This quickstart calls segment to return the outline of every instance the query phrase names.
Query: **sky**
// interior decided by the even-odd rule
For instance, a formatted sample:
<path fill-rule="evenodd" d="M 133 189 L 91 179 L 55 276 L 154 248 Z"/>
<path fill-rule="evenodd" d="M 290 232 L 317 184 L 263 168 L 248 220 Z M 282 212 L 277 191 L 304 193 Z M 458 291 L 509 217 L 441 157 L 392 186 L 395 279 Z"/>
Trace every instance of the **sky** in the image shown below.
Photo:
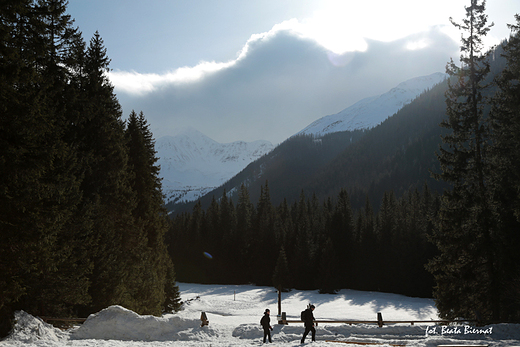
<path fill-rule="evenodd" d="M 458 59 L 461 33 L 450 23 L 449 18 L 461 23 L 469 0 L 363 0 L 189 0 L 69 0 L 68 10 L 87 43 L 97 30 L 103 39 L 111 62 L 110 78 L 126 118 L 132 110 L 143 112 L 156 138 L 174 134 L 186 127 L 192 127 L 219 142 L 267 140 L 277 145 L 321 117 L 337 113 L 363 98 L 384 93 L 407 79 L 444 71 L 449 58 Z M 490 0 L 487 4 L 488 21 L 494 24 L 484 42 L 488 47 L 509 37 L 508 23 L 514 23 L 514 13 L 520 13 L 520 0 Z"/>

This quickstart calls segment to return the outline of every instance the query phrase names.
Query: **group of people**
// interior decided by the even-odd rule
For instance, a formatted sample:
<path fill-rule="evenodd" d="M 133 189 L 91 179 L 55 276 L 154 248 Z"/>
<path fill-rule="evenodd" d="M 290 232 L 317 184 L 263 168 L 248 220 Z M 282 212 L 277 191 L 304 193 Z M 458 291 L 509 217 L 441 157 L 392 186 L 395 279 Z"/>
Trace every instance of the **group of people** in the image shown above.
<path fill-rule="evenodd" d="M 312 341 L 315 341 L 315 336 L 316 332 L 315 325 L 315 320 L 313 314 L 315 307 L 314 305 L 310 305 L 302 314 L 302 319 L 304 323 L 305 329 L 301 342 L 303 344 L 310 331 L 312 334 Z M 267 339 L 271 343 L 272 341 L 271 336 L 271 332 L 273 329 L 270 324 L 270 310 L 266 309 L 260 323 L 262 325 L 264 332 L 263 342 L 265 343 Z"/>

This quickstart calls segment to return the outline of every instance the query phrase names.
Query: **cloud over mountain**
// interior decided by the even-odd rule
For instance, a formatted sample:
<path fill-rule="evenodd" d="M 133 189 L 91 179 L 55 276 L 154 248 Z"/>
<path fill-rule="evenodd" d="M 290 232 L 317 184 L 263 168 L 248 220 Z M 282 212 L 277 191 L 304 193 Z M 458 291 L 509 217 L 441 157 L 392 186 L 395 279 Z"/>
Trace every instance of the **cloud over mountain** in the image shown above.
<path fill-rule="evenodd" d="M 337 112 L 365 97 L 384 92 L 403 80 L 444 70 L 448 58 L 458 56 L 458 45 L 438 28 L 390 42 L 367 40 L 366 51 L 347 52 L 341 55 L 332 53 L 312 39 L 306 38 L 291 30 L 279 29 L 250 39 L 235 60 L 223 63 L 206 62 L 192 68 L 186 67 L 164 75 L 142 75 L 132 72 L 112 72 L 111 77 L 126 115 L 133 109 L 144 112 L 156 137 L 167 135 L 177 127 L 192 126 L 220 142 L 243 140 L 249 141 L 264 139 L 277 144 L 320 117 Z"/>

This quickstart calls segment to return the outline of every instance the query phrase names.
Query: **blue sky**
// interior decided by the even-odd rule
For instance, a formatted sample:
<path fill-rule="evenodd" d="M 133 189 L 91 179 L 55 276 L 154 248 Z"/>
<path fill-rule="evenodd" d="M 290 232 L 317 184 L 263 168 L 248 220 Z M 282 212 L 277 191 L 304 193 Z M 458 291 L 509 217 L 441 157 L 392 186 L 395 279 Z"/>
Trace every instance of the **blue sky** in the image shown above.
<path fill-rule="evenodd" d="M 449 16 L 458 22 L 464 17 L 464 7 L 470 0 L 393 0 L 350 1 L 314 0 L 186 0 L 69 0 L 68 11 L 88 42 L 97 29 L 105 42 L 113 71 L 110 76 L 126 117 L 132 109 L 144 112 L 156 137 L 175 134 L 179 128 L 191 126 L 220 142 L 267 140 L 277 144 L 322 116 L 338 112 L 362 98 L 382 93 L 407 79 L 444 70 L 449 57 L 457 58 L 460 34 L 449 22 Z M 490 0 L 487 5 L 488 21 L 496 23 L 485 41 L 488 46 L 510 36 L 506 24 L 513 22 L 515 13 L 520 13 L 520 2 L 512 0 Z"/>

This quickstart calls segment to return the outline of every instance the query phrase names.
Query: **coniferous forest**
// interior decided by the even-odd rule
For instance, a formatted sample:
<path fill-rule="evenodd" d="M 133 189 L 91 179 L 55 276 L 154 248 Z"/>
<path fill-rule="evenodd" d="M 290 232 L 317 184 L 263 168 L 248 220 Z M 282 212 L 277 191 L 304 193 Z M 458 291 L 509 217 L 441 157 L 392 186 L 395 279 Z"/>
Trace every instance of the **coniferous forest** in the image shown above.
<path fill-rule="evenodd" d="M 121 108 L 107 76 L 110 61 L 100 35 L 96 32 L 88 44 L 84 42 L 80 30 L 72 26 L 72 19 L 66 13 L 66 0 L 2 1 L 0 29 L 0 173 L 0 328 L 2 337 L 9 331 L 14 310 L 22 309 L 34 315 L 65 317 L 70 315 L 83 317 L 113 304 L 119 304 L 140 313 L 155 314 L 178 309 L 180 298 L 175 282 L 175 272 L 164 241 L 168 226 L 156 161 L 153 139 L 144 115 L 133 113 L 123 122 Z"/>
<path fill-rule="evenodd" d="M 415 104 L 385 122 L 402 141 L 391 146 L 383 127 L 330 136 L 319 143 L 325 147 L 334 142 L 340 144 L 324 158 L 315 149 L 314 139 L 296 138 L 281 145 L 297 148 L 301 143 L 310 154 L 323 161 L 323 170 L 308 163 L 294 170 L 280 154 L 274 164 L 295 176 L 290 179 L 303 187 L 295 200 L 277 196 L 273 204 L 273 191 L 290 193 L 289 180 L 264 180 L 254 193 L 245 182 L 231 192 L 222 187 L 221 194 L 196 202 L 190 210 L 168 218 L 164 204 L 153 137 L 144 114 L 131 112 L 126 121 L 107 74 L 110 62 L 100 34 L 96 32 L 87 45 L 66 10 L 66 0 L 18 0 L 2 3 L 0 29 L 0 236 L 0 336 L 8 333 L 15 309 L 41 316 L 84 316 L 116 303 L 142 314 L 158 314 L 179 310 L 180 300 L 176 279 L 189 282 L 271 285 L 279 289 L 316 289 L 329 294 L 341 288 L 392 292 L 413 296 L 434 297 L 442 319 L 460 317 L 503 322 L 520 320 L 520 198 L 520 15 L 510 27 L 513 35 L 497 49 L 483 50 L 482 39 L 489 29 L 484 1 L 471 0 L 462 23 L 452 22 L 462 33 L 460 65 L 448 61 L 449 80 L 420 96 Z M 365 158 L 372 137 L 383 143 L 374 158 Z M 418 126 L 426 129 L 415 137 L 401 137 L 401 130 Z M 354 160 L 370 169 L 372 176 L 354 172 L 360 166 L 343 164 Z M 355 176 L 354 188 L 337 188 L 338 181 L 346 185 Z M 505 63 L 499 70 L 492 63 L 498 54 Z M 441 124 L 438 134 L 429 130 L 428 123 Z M 417 112 L 426 118 L 413 118 Z M 426 174 L 437 180 L 424 180 Z"/>
<path fill-rule="evenodd" d="M 462 33 L 460 67 L 450 60 L 447 65 L 448 80 L 424 94 L 379 126 L 362 133 L 344 133 L 343 149 L 320 170 L 313 167 L 312 156 L 319 156 L 313 137 L 296 137 L 288 140 L 263 159 L 258 160 L 216 191 L 221 194 L 203 197 L 187 212 L 180 211 L 174 219 L 171 235 L 171 252 L 181 280 L 206 282 L 255 283 L 283 288 L 318 289 L 326 293 L 342 288 L 382 291 L 421 296 L 434 296 L 441 317 L 448 319 L 463 317 L 488 321 L 518 321 L 520 317 L 520 261 L 515 254 L 520 247 L 520 181 L 518 171 L 520 147 L 520 32 L 520 17 L 516 15 L 517 25 L 510 25 L 512 37 L 499 46 L 488 51 L 483 50 L 482 39 L 489 29 L 484 1 L 472 0 L 462 24 L 452 22 Z M 279 174 L 284 171 L 293 173 L 302 186 L 299 198 L 284 198 L 277 194 L 281 189 L 287 192 L 295 188 L 279 187 L 281 176 L 289 186 L 288 177 Z M 276 181 L 264 180 L 259 189 L 253 178 L 263 173 Z M 303 154 L 303 161 L 281 159 L 289 153 Z M 341 139 L 339 134 L 323 139 L 323 146 Z M 437 132 L 427 127 L 436 119 Z M 309 172 L 307 179 L 298 176 L 296 172 Z M 433 178 L 433 184 L 427 183 L 424 173 Z M 244 183 L 237 189 L 236 181 L 239 177 Z M 418 179 L 423 177 L 423 186 L 419 188 Z M 323 161 L 332 152 L 324 151 Z M 340 180 L 347 188 L 337 188 Z M 356 143 L 350 144 L 348 140 L 357 137 Z M 436 101 L 442 96 L 442 105 Z"/>
<path fill-rule="evenodd" d="M 341 288 L 383 291 L 430 298 L 434 279 L 424 268 L 424 264 L 436 254 L 436 248 L 426 239 L 433 229 L 433 222 L 439 208 L 439 196 L 431 192 L 426 185 L 422 190 L 410 191 L 398 200 L 392 192 L 385 194 L 379 213 L 375 213 L 371 203 L 367 198 L 365 207 L 356 212 L 352 210 L 348 193 L 343 189 L 336 197 L 320 202 L 315 196 L 306 196 L 302 193 L 299 200 L 291 205 L 285 201 L 274 207 L 270 201 L 269 185 L 267 181 L 262 187 L 259 201 L 255 205 L 250 201 L 248 189 L 242 185 L 236 206 L 225 194 L 218 200 L 214 199 L 206 212 L 197 204 L 192 213 L 181 214 L 174 218 L 172 233 L 171 255 L 178 267 L 178 275 L 184 281 L 208 283 L 253 283 L 261 285 L 273 285 L 278 288 L 318 289 L 327 294 Z M 211 259 L 203 254 L 210 253 Z"/>

